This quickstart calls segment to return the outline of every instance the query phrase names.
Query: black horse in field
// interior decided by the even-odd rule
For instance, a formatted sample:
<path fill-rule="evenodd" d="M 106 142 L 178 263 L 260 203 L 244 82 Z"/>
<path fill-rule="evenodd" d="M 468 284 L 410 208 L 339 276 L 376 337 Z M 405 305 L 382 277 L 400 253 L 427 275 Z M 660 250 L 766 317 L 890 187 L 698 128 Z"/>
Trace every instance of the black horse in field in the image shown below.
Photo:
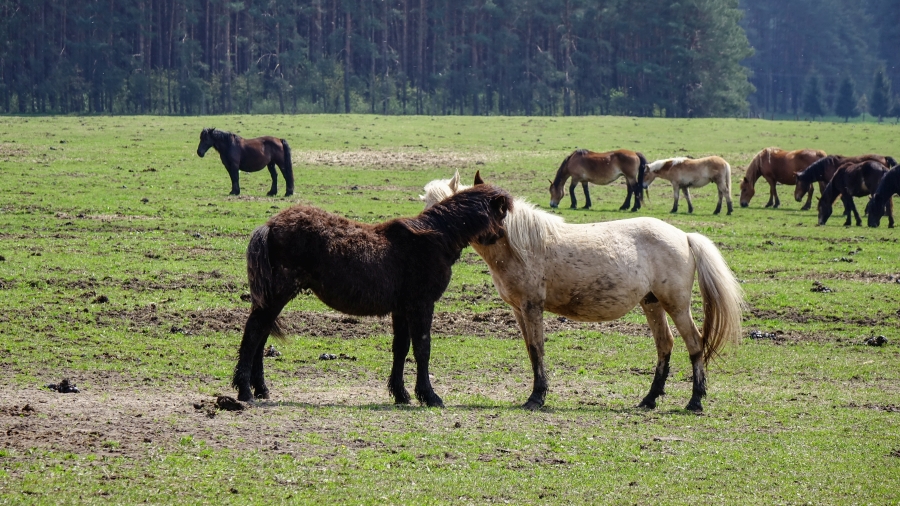
<path fill-rule="evenodd" d="M 896 166 L 897 162 L 891 157 L 874 154 L 865 154 L 851 157 L 839 155 L 830 155 L 819 159 L 797 174 L 797 182 L 795 188 L 795 201 L 800 202 L 804 196 L 808 194 L 814 181 L 819 183 L 820 194 L 824 192 L 825 186 L 830 182 L 834 175 L 841 166 L 858 164 L 872 159 L 890 168 Z M 805 206 L 800 210 L 807 210 L 809 206 Z"/>
<path fill-rule="evenodd" d="M 244 139 L 235 134 L 213 128 L 206 128 L 201 131 L 197 154 L 202 158 L 211 147 L 216 149 L 231 179 L 232 187 L 230 195 L 240 195 L 239 176 L 239 171 L 250 172 L 255 172 L 267 167 L 271 176 L 272 182 L 271 188 L 267 195 L 272 196 L 277 195 L 277 177 L 275 169 L 276 164 L 280 169 L 285 180 L 286 189 L 285 196 L 291 196 L 294 192 L 294 179 L 292 167 L 290 148 L 286 140 L 268 136 L 251 139 Z"/>
<path fill-rule="evenodd" d="M 492 244 L 506 235 L 502 224 L 514 201 L 506 191 L 490 185 L 481 185 L 451 196 L 413 218 L 399 218 L 375 225 L 356 222 L 311 206 L 297 205 L 278 213 L 253 232 L 247 251 L 248 276 L 251 295 L 251 311 L 245 327 L 233 380 L 240 401 L 270 397 L 264 380 L 263 355 L 268 335 L 283 336 L 277 317 L 287 303 L 303 290 L 310 290 L 327 305 L 343 313 L 360 316 L 392 314 L 393 327 L 393 363 L 387 387 L 398 404 L 408 404 L 411 400 L 403 381 L 403 368 L 411 343 L 417 367 L 415 396 L 429 406 L 443 406 L 443 401 L 434 391 L 429 379 L 430 335 L 434 306 L 449 284 L 452 266 L 469 243 Z"/>
<path fill-rule="evenodd" d="M 894 227 L 892 198 L 894 194 L 900 194 L 900 167 L 894 167 L 883 176 L 876 189 L 868 205 L 868 217 L 867 222 L 869 227 L 879 227 L 881 219 L 886 213 L 889 219 L 889 229 Z"/>
<path fill-rule="evenodd" d="M 826 187 L 818 204 L 818 225 L 825 225 L 833 210 L 833 203 L 839 196 L 844 204 L 846 219 L 844 226 L 850 226 L 854 216 L 857 226 L 861 226 L 861 219 L 854 202 L 853 197 L 872 196 L 881 181 L 888 170 L 883 164 L 873 160 L 869 160 L 855 165 L 844 165 L 840 167 Z M 870 211 L 871 203 L 865 209 Z"/>

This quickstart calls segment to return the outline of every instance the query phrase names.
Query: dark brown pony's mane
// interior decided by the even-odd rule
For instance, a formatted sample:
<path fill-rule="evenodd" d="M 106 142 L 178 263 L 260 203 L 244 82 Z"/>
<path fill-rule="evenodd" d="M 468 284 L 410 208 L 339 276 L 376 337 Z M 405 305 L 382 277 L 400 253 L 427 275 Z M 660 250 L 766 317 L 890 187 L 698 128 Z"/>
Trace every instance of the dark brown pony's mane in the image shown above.
<path fill-rule="evenodd" d="M 217 130 L 216 128 L 210 127 L 203 130 L 213 141 L 213 145 L 216 149 L 220 149 L 222 147 L 226 147 L 239 141 L 242 138 L 236 134 L 226 131 Z"/>
<path fill-rule="evenodd" d="M 797 179 L 805 183 L 810 183 L 814 182 L 819 178 L 824 176 L 826 167 L 830 164 L 840 164 L 845 157 L 838 155 L 828 155 L 812 163 L 805 169 L 797 174 Z"/>
<path fill-rule="evenodd" d="M 762 156 L 772 156 L 772 151 L 778 149 L 776 148 L 769 147 L 762 150 L 752 159 L 745 172 L 745 178 L 752 183 L 756 182 L 762 174 L 761 165 Z"/>
<path fill-rule="evenodd" d="M 561 185 L 564 185 L 565 181 L 568 177 L 568 174 L 565 170 L 568 163 L 571 157 L 575 154 L 579 154 L 583 156 L 587 154 L 589 150 L 583 149 L 577 149 L 572 153 L 565 158 L 562 162 L 558 169 L 553 181 L 552 180 L 552 185 L 554 188 Z"/>
<path fill-rule="evenodd" d="M 502 206 L 508 213 L 513 207 L 513 198 L 504 190 L 492 185 L 477 185 L 449 197 L 422 212 L 419 216 L 411 218 L 400 218 L 384 224 L 386 227 L 392 224 L 399 224 L 416 235 L 425 236 L 440 237 L 454 248 L 461 248 L 468 244 L 475 231 L 499 236 L 503 222 L 492 222 L 493 211 L 491 207 Z"/>

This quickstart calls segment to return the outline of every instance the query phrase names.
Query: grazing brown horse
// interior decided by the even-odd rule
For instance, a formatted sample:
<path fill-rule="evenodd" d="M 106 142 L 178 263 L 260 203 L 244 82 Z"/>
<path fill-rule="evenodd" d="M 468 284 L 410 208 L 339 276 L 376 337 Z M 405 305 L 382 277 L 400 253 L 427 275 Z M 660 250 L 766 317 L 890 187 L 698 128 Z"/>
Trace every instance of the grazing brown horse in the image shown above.
<path fill-rule="evenodd" d="M 773 147 L 762 149 L 749 164 L 740 186 L 741 191 L 740 200 L 741 207 L 747 207 L 755 192 L 755 183 L 762 176 L 768 183 L 770 187 L 770 197 L 765 207 L 780 207 L 780 202 L 776 190 L 776 184 L 796 185 L 796 174 L 804 170 L 812 163 L 827 155 L 823 150 L 804 150 L 786 151 Z M 806 204 L 802 207 L 803 211 L 811 207 L 812 192 L 810 188 Z"/>
<path fill-rule="evenodd" d="M 565 183 L 571 176 L 572 182 L 570 187 L 571 209 L 577 208 L 575 193 L 576 186 L 580 183 L 585 194 L 586 203 L 583 208 L 588 209 L 591 205 L 588 182 L 604 186 L 624 175 L 627 185 L 627 198 L 619 210 L 626 210 L 631 204 L 632 194 L 636 199 L 631 210 L 635 211 L 641 207 L 641 194 L 645 169 L 647 163 L 645 157 L 640 153 L 624 149 L 615 151 L 600 153 L 579 148 L 563 160 L 550 187 L 550 207 L 555 209 L 563 198 Z"/>
<path fill-rule="evenodd" d="M 818 182 L 820 187 L 820 194 L 824 189 L 825 185 L 830 181 L 840 166 L 847 164 L 856 164 L 864 161 L 871 160 L 877 161 L 889 168 L 897 165 L 896 161 L 891 157 L 872 154 L 849 157 L 838 155 L 830 155 L 822 158 L 811 164 L 804 170 L 797 174 L 797 183 L 795 187 L 794 198 L 799 203 L 805 195 L 810 191 L 813 182 Z"/>
<path fill-rule="evenodd" d="M 388 387 L 397 404 L 408 404 L 411 398 L 403 383 L 404 362 L 412 344 L 417 370 L 415 392 L 417 398 L 429 406 L 443 406 L 442 400 L 434 391 L 429 379 L 430 335 L 434 305 L 448 286 L 452 266 L 468 243 L 489 245 L 505 236 L 503 221 L 513 204 L 512 196 L 498 187 L 483 185 L 453 195 L 413 218 L 401 218 L 374 225 L 355 222 L 311 206 L 297 205 L 278 213 L 253 232 L 247 251 L 247 263 L 251 300 L 251 311 L 245 327 L 233 380 L 240 401 L 249 401 L 253 398 L 268 398 L 269 392 L 264 380 L 263 355 L 268 335 L 283 336 L 277 319 L 284 306 L 303 290 L 310 290 L 328 306 L 350 315 L 393 315 L 393 362 Z"/>
<path fill-rule="evenodd" d="M 268 136 L 251 139 L 244 139 L 235 134 L 213 128 L 206 128 L 201 131 L 200 140 L 197 151 L 198 156 L 202 158 L 211 147 L 216 149 L 230 177 L 232 185 L 230 195 L 240 195 L 239 176 L 239 171 L 250 172 L 255 172 L 267 167 L 271 176 L 272 182 L 271 188 L 267 195 L 272 196 L 277 195 L 277 177 L 275 169 L 276 164 L 280 169 L 285 180 L 286 189 L 285 196 L 291 196 L 294 192 L 294 178 L 292 168 L 290 148 L 286 140 Z"/>
<path fill-rule="evenodd" d="M 853 197 L 870 196 L 874 194 L 880 182 L 889 170 L 882 164 L 874 160 L 870 160 L 856 164 L 841 166 L 826 187 L 818 204 L 818 225 L 825 225 L 833 210 L 833 203 L 839 196 L 844 204 L 846 219 L 844 226 L 851 226 L 851 212 L 855 218 L 857 226 L 861 226 L 861 219 L 854 202 Z"/>
<path fill-rule="evenodd" d="M 893 209 L 893 204 L 892 199 L 894 194 L 900 194 L 900 167 L 896 166 L 886 173 L 878 185 L 867 207 L 868 211 L 868 227 L 878 227 L 880 224 L 880 220 L 886 213 L 889 218 L 889 228 L 894 228 L 894 222 L 892 213 Z"/>
<path fill-rule="evenodd" d="M 718 190 L 718 203 L 713 213 L 718 215 L 721 211 L 723 196 L 727 203 L 727 214 L 732 214 L 733 210 L 731 195 L 731 167 L 723 158 L 716 156 L 704 157 L 706 158 L 695 159 L 680 157 L 658 160 L 648 165 L 644 181 L 645 188 L 657 177 L 670 181 L 674 191 L 674 202 L 671 213 L 676 213 L 678 209 L 679 197 L 679 191 L 683 192 L 687 200 L 689 213 L 693 213 L 693 208 L 689 188 L 703 187 L 713 181 L 716 185 Z"/>

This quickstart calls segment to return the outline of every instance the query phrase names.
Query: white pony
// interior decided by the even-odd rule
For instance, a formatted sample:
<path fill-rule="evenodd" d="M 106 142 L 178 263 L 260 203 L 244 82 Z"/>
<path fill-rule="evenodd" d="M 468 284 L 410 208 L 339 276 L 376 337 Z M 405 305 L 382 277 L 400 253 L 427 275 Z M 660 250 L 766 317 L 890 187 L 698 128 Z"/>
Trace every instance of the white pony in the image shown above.
<path fill-rule="evenodd" d="M 726 344 L 740 342 L 743 292 L 715 245 L 703 235 L 684 232 L 662 221 L 647 217 L 588 224 L 568 224 L 560 217 L 540 210 L 520 199 L 516 199 L 504 222 L 506 237 L 490 245 L 470 244 L 486 262 L 499 294 L 511 307 L 524 337 L 534 373 L 533 391 L 523 408 L 534 410 L 543 406 L 548 387 L 544 361 L 543 311 L 549 311 L 577 321 L 609 321 L 622 317 L 638 304 L 643 308 L 657 346 L 658 360 L 650 390 L 638 406 L 655 409 L 657 397 L 663 395 L 674 338 L 665 316 L 669 313 L 689 352 L 693 369 L 693 392 L 686 409 L 699 412 L 706 392 L 705 364 L 717 355 Z M 453 179 L 430 181 L 421 197 L 427 207 L 462 189 L 458 172 Z M 699 332 L 689 311 L 695 271 L 698 275 L 704 311 L 703 332 Z M 476 173 L 475 184 L 484 183 Z"/>
<path fill-rule="evenodd" d="M 683 192 L 687 200 L 689 213 L 693 213 L 693 207 L 689 191 L 691 187 L 698 188 L 714 182 L 718 190 L 718 203 L 713 213 L 718 215 L 721 211 L 723 196 L 727 203 L 727 214 L 732 214 L 733 210 L 731 195 L 731 167 L 723 158 L 716 156 L 704 157 L 706 158 L 695 159 L 680 157 L 658 160 L 648 164 L 643 183 L 645 188 L 658 176 L 671 182 L 674 192 L 674 202 L 671 213 L 677 212 L 679 199 L 679 189 Z"/>

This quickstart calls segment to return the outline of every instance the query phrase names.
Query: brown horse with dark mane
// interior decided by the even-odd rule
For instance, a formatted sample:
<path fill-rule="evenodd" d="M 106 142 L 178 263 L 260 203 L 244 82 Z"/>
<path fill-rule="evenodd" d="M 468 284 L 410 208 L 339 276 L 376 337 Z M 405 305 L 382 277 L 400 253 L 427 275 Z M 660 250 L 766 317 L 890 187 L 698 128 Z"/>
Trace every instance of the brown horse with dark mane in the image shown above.
<path fill-rule="evenodd" d="M 230 177 L 232 185 L 230 195 L 240 195 L 239 176 L 239 171 L 250 172 L 255 172 L 268 167 L 272 182 L 271 188 L 267 195 L 272 196 L 277 195 L 277 178 L 275 167 L 279 167 L 285 180 L 286 189 L 285 196 L 291 196 L 294 192 L 294 179 L 292 167 L 290 148 L 286 140 L 268 136 L 251 139 L 244 139 L 235 134 L 213 128 L 206 128 L 201 131 L 200 140 L 197 150 L 198 156 L 202 158 L 211 147 L 216 149 Z"/>
<path fill-rule="evenodd" d="M 627 196 L 620 210 L 624 210 L 631 206 L 632 194 L 635 198 L 634 205 L 631 210 L 635 211 L 641 207 L 641 195 L 647 162 L 642 153 L 623 149 L 615 151 L 599 153 L 579 148 L 563 160 L 550 187 L 550 208 L 557 208 L 563 197 L 565 184 L 571 176 L 572 180 L 569 190 L 572 210 L 578 207 L 574 191 L 580 182 L 585 194 L 585 209 L 591 208 L 591 204 L 588 183 L 606 185 L 624 175 L 627 186 Z"/>
<path fill-rule="evenodd" d="M 741 191 L 740 202 L 741 207 L 747 207 L 755 192 L 755 185 L 760 176 L 764 178 L 770 187 L 770 197 L 765 207 L 773 207 L 778 208 L 780 204 L 776 189 L 776 184 L 796 185 L 796 175 L 817 160 L 825 156 L 826 152 L 819 150 L 803 150 L 787 151 L 772 147 L 768 147 L 760 151 L 749 164 L 740 186 Z M 810 188 L 806 204 L 801 209 L 805 210 L 811 207 L 812 192 Z"/>
<path fill-rule="evenodd" d="M 820 188 L 820 193 L 824 191 L 825 184 L 829 183 L 840 166 L 857 164 L 865 161 L 872 160 L 879 162 L 889 168 L 898 164 L 892 157 L 873 154 L 862 155 L 850 157 L 838 155 L 830 155 L 822 158 L 813 163 L 804 170 L 797 174 L 797 183 L 795 187 L 794 197 L 797 202 L 801 201 L 803 196 L 809 192 L 813 183 L 818 181 Z"/>
<path fill-rule="evenodd" d="M 443 401 L 434 391 L 429 379 L 430 335 L 434 306 L 449 284 L 452 266 L 469 243 L 490 245 L 504 237 L 503 221 L 513 204 L 511 196 L 503 190 L 489 185 L 482 185 L 451 196 L 413 218 L 399 218 L 375 225 L 356 222 L 311 206 L 297 205 L 278 213 L 253 232 L 247 251 L 247 263 L 251 300 L 251 311 L 245 327 L 233 380 L 240 401 L 269 397 L 263 370 L 263 354 L 268 335 L 284 336 L 277 317 L 287 303 L 304 290 L 311 290 L 322 302 L 343 313 L 360 316 L 393 316 L 393 363 L 387 388 L 398 404 L 407 404 L 411 401 L 403 380 L 403 368 L 411 343 L 417 368 L 415 396 L 429 406 L 443 406 Z"/>
<path fill-rule="evenodd" d="M 853 197 L 860 197 L 873 195 L 882 179 L 888 171 L 884 165 L 874 160 L 870 160 L 858 164 L 841 166 L 826 187 L 818 205 L 818 225 L 825 225 L 833 210 L 833 203 L 839 196 L 844 204 L 846 219 L 844 226 L 851 226 L 851 212 L 855 218 L 857 227 L 862 225 L 861 219 L 854 202 Z"/>
<path fill-rule="evenodd" d="M 900 194 L 900 167 L 896 166 L 885 174 L 879 183 L 867 207 L 868 211 L 868 227 L 878 227 L 883 216 L 887 213 L 889 220 L 889 228 L 894 228 L 893 211 L 893 203 L 892 199 L 894 194 Z"/>

